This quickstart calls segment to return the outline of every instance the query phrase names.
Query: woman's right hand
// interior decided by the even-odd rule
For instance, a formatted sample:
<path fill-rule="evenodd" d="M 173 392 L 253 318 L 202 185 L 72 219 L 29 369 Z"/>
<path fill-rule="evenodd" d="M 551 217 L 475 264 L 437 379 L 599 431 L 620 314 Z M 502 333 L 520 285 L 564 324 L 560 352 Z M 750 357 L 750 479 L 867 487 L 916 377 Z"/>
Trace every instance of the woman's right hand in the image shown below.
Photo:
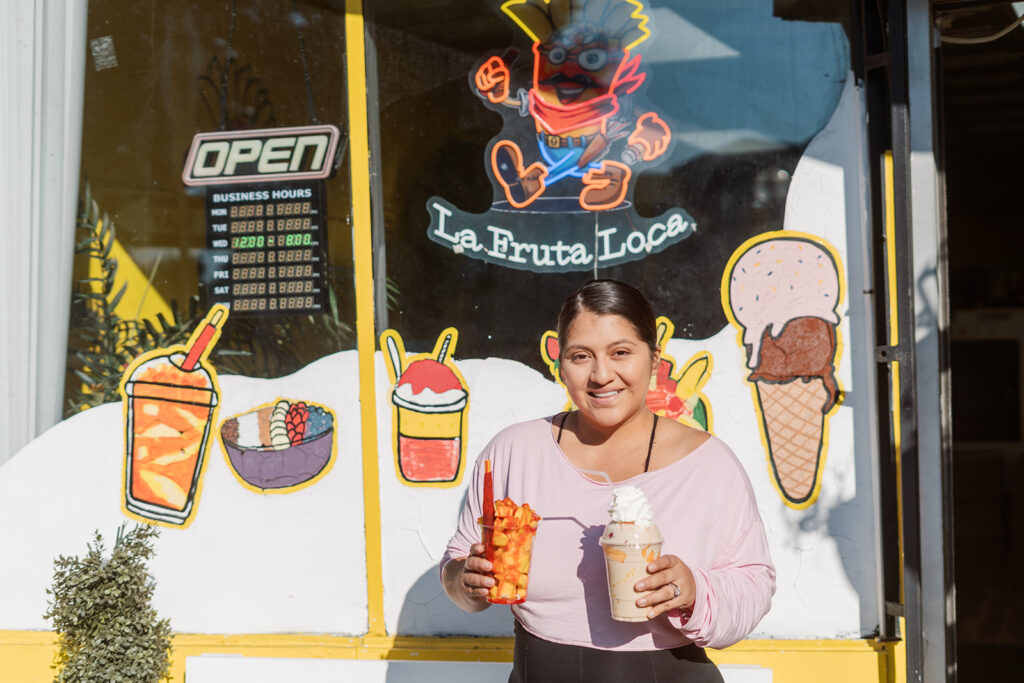
<path fill-rule="evenodd" d="M 470 548 L 470 555 L 464 559 L 451 561 L 445 568 L 445 589 L 450 598 L 462 609 L 472 612 L 479 611 L 489 606 L 486 600 L 490 586 L 494 586 L 494 580 L 489 574 L 493 567 L 485 557 L 485 546 L 481 544 L 473 544 Z"/>
<path fill-rule="evenodd" d="M 467 595 L 474 600 L 481 601 L 486 599 L 490 587 L 494 585 L 494 580 L 489 574 L 492 570 L 492 565 L 485 557 L 485 544 L 473 544 L 470 549 L 470 555 L 464 563 L 461 580 L 462 586 Z"/>

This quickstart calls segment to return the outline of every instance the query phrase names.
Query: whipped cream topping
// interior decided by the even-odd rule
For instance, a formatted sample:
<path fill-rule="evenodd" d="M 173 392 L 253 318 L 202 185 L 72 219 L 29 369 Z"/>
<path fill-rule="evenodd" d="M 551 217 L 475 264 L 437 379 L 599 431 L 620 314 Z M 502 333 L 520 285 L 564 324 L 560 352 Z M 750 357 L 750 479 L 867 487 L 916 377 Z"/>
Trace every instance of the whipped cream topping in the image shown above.
<path fill-rule="evenodd" d="M 609 512 L 613 522 L 631 522 L 641 526 L 647 526 L 653 524 L 653 512 L 643 491 L 633 486 L 622 486 L 613 489 L 611 506 Z"/>

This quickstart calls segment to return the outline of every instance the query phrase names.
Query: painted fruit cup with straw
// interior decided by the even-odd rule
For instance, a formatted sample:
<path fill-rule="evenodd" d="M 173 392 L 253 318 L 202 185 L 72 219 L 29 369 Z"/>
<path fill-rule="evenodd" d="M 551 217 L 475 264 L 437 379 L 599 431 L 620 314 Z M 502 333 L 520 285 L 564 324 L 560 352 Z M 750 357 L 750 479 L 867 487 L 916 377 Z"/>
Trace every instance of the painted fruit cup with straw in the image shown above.
<path fill-rule="evenodd" d="M 519 506 L 509 498 L 493 501 L 493 483 L 490 460 L 485 462 L 483 514 L 478 521 L 481 527 L 486 559 L 492 563 L 491 576 L 496 583 L 489 589 L 488 602 L 496 604 L 518 604 L 526 602 L 533 542 L 541 518 L 527 503 Z"/>
<path fill-rule="evenodd" d="M 127 512 L 144 520 L 184 527 L 191 522 L 201 482 L 210 427 L 215 420 L 219 397 L 214 372 L 206 360 L 215 345 L 228 314 L 228 308 L 216 304 L 197 327 L 187 344 L 147 352 L 135 360 L 125 371 L 121 386 L 126 428 L 126 454 L 124 472 L 124 506 Z"/>
<path fill-rule="evenodd" d="M 404 353 L 399 347 L 394 336 L 385 336 L 385 343 L 391 364 L 398 378 L 391 398 L 398 412 L 396 426 L 398 467 L 403 478 L 412 483 L 430 483 L 453 482 L 458 479 L 463 451 L 463 424 L 468 398 L 468 393 L 457 375 L 444 361 L 454 349 L 456 333 L 452 328 L 444 332 L 435 349 L 434 357 L 424 357 L 405 364 Z"/>

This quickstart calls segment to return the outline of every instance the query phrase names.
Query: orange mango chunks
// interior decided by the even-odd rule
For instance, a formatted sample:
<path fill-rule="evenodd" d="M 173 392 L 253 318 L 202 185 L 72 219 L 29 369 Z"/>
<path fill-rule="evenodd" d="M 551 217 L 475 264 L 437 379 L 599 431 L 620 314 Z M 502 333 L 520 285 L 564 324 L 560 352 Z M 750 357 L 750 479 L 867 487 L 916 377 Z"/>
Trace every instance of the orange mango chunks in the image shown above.
<path fill-rule="evenodd" d="M 210 413 L 210 407 L 140 399 L 134 399 L 135 415 L 156 409 L 157 417 L 143 425 L 135 424 L 132 452 L 132 493 L 136 499 L 179 510 L 184 510 L 201 449 L 206 423 Z"/>
<path fill-rule="evenodd" d="M 530 561 L 533 542 L 540 517 L 528 504 L 517 506 L 509 497 L 494 502 L 495 518 L 488 556 L 492 557 L 492 576 L 495 580 L 495 585 L 490 588 L 488 599 L 491 603 L 514 604 L 525 602 L 527 593 Z"/>

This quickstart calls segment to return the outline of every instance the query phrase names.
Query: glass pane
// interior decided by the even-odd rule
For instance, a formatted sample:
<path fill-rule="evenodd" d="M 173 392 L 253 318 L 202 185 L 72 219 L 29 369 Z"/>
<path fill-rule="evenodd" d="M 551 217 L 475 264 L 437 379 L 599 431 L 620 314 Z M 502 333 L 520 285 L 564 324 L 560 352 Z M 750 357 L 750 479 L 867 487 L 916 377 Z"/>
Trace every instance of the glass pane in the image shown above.
<path fill-rule="evenodd" d="M 401 0 L 380 0 L 367 8 L 376 55 L 386 252 L 386 273 L 399 304 L 389 309 L 388 326 L 400 330 L 408 347 L 431 348 L 440 328 L 451 325 L 461 330 L 459 356 L 513 358 L 547 374 L 537 343 L 552 325 L 562 299 L 580 282 L 597 276 L 633 282 L 652 299 L 656 313 L 677 321 L 676 338 L 707 339 L 727 325 L 718 290 L 729 255 L 749 237 L 782 227 L 789 181 L 806 145 L 828 122 L 839 100 L 849 67 L 849 47 L 842 26 L 834 21 L 797 21 L 773 15 L 772 3 L 630 2 L 470 3 L 440 0 L 427 4 Z"/>
<path fill-rule="evenodd" d="M 89 256 L 87 241 L 76 255 L 76 296 L 71 323 L 70 367 L 82 374 L 69 376 L 66 394 L 69 412 L 105 400 L 114 400 L 120 366 L 145 349 L 183 341 L 215 300 L 231 303 L 230 294 L 266 293 L 268 287 L 300 303 L 317 298 L 317 312 L 243 315 L 237 299 L 213 356 L 219 371 L 271 378 L 292 372 L 323 356 L 354 346 L 353 264 L 348 171 L 343 3 L 278 0 L 155 3 L 94 0 L 89 6 L 82 164 L 82 211 L 79 240 L 103 236 L 103 248 Z M 322 261 L 316 248 L 302 266 L 290 260 L 275 276 L 309 276 L 316 270 L 322 278 L 274 282 L 265 270 L 262 284 L 235 268 L 217 297 L 200 275 L 208 267 L 212 237 L 206 186 L 186 187 L 182 177 L 191 143 L 198 133 L 303 127 L 325 124 L 339 128 L 334 156 L 323 161 L 330 177 L 308 183 L 323 199 L 313 232 L 280 235 L 289 248 L 323 242 Z M 280 227 L 311 229 L 309 215 L 286 213 Z M 256 246 L 257 236 L 235 236 L 230 247 Z M 109 304 L 124 285 L 124 294 L 108 312 L 96 306 L 105 295 Z M 238 204 L 231 213 L 261 211 L 266 207 Z M 258 250 L 237 249 L 233 267 Z M 232 223 L 232 233 L 264 225 Z M 272 186 L 258 184 L 230 186 L 241 191 Z M 113 241 L 104 231 L 113 227 Z"/>
<path fill-rule="evenodd" d="M 842 247 L 860 231 L 856 174 L 861 165 L 862 108 L 850 74 L 849 44 L 838 15 L 814 3 L 774 3 L 769 0 L 516 0 L 470 3 L 463 0 L 377 0 L 366 4 L 371 124 L 379 127 L 373 159 L 378 165 L 375 278 L 389 282 L 389 307 L 376 307 L 381 345 L 394 391 L 378 393 L 378 406 L 392 404 L 391 424 L 381 421 L 377 443 L 392 445 L 380 467 L 386 624 L 389 633 L 509 635 L 510 622 L 494 609 L 468 619 L 437 590 L 437 563 L 469 482 L 458 474 L 499 430 L 513 422 L 555 414 L 566 407 L 565 391 L 557 382 L 558 340 L 549 336 L 563 299 L 582 281 L 603 276 L 635 284 L 652 300 L 664 353 L 646 403 L 665 417 L 713 431 L 738 450 L 778 540 L 793 530 L 788 505 L 815 499 L 820 479 L 783 490 L 763 465 L 773 455 L 756 387 L 746 380 L 753 368 L 768 366 L 743 349 L 728 288 L 732 265 L 747 266 L 750 297 L 778 289 L 776 313 L 801 320 L 801 300 L 809 291 L 823 306 L 811 332 L 788 334 L 776 359 L 805 339 L 830 361 L 840 359 L 832 326 L 837 325 Z M 808 413 L 818 429 L 799 457 L 822 472 L 826 395 L 815 388 L 828 380 L 836 397 L 831 363 L 814 385 L 787 378 L 800 394 L 818 393 Z M 853 463 L 850 411 L 833 420 L 832 463 Z M 798 238 L 766 245 L 781 251 L 769 262 L 755 252 L 782 229 Z M 772 549 L 780 564 L 806 562 L 784 540 Z M 850 580 L 866 595 L 875 588 L 867 569 Z M 833 612 L 839 620 L 858 615 L 856 598 Z M 742 316 L 758 340 L 763 338 L 764 319 Z M 805 248 L 823 276 L 802 267 Z M 871 524 L 858 524 L 866 532 L 855 543 L 871 545 Z M 767 293 L 746 314 L 769 310 Z M 452 486 L 448 495 L 430 488 Z"/>

